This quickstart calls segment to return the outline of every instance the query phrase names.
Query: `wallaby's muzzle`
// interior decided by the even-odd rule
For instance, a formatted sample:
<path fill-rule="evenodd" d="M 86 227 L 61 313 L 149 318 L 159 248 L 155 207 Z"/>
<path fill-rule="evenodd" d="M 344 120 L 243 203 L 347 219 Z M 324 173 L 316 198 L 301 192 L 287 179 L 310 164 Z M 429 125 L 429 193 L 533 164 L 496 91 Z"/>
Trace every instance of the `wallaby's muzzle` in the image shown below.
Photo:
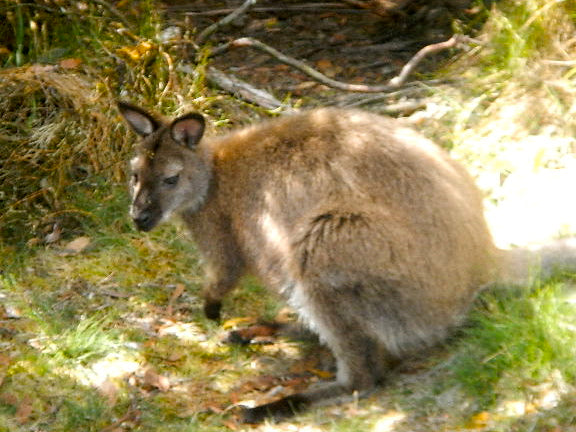
<path fill-rule="evenodd" d="M 147 232 L 153 229 L 162 219 L 162 211 L 153 192 L 151 191 L 149 186 L 143 187 L 139 184 L 133 191 L 132 189 L 133 198 L 130 210 L 130 215 L 138 230 Z"/>
<path fill-rule="evenodd" d="M 150 231 L 160 222 L 162 214 L 160 210 L 153 207 L 148 207 L 143 209 L 139 209 L 133 205 L 130 212 L 132 219 L 138 230 L 147 232 Z"/>
<path fill-rule="evenodd" d="M 142 212 L 132 219 L 139 231 L 150 231 L 155 227 L 156 223 L 155 219 L 150 212 Z"/>

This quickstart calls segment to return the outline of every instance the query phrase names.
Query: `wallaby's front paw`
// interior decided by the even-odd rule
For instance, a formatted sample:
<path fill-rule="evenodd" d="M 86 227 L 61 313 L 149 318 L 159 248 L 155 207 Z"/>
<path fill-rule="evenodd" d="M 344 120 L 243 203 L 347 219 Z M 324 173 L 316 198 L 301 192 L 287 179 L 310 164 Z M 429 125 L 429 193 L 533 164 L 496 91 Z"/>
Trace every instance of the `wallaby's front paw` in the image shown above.
<path fill-rule="evenodd" d="M 219 321 L 221 316 L 221 313 L 222 303 L 218 301 L 206 301 L 204 305 L 204 313 L 207 318 L 215 321 Z"/>

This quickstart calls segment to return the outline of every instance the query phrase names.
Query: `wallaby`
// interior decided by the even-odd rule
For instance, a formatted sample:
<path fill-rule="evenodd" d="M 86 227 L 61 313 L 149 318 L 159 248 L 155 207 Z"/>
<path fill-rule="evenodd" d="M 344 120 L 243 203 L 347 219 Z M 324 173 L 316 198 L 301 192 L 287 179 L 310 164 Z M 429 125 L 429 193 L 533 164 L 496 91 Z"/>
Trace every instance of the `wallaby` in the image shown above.
<path fill-rule="evenodd" d="M 215 138 L 202 139 L 206 123 L 201 115 L 192 113 L 170 120 L 126 103 L 119 103 L 120 112 L 134 131 L 143 138 L 131 163 L 131 215 L 138 229 L 148 232 L 175 212 L 180 214 L 197 244 L 206 268 L 205 313 L 211 319 L 219 319 L 222 300 L 246 271 L 257 275 L 267 287 L 281 294 L 297 312 L 302 320 L 333 352 L 337 365 L 337 379 L 275 402 L 244 410 L 246 422 L 289 416 L 317 402 L 355 392 L 366 393 L 383 382 L 392 363 L 443 339 L 451 328 L 460 323 L 478 291 L 506 271 L 502 253 L 495 248 L 483 214 L 482 197 L 467 171 L 443 150 L 397 120 L 361 111 L 324 108 L 291 114 Z"/>

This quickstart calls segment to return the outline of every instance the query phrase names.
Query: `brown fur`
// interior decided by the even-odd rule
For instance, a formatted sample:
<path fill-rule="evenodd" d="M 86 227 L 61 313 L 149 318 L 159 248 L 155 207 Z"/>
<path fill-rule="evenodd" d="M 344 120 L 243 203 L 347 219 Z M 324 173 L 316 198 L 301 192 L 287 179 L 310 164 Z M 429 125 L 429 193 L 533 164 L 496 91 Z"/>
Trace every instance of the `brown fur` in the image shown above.
<path fill-rule="evenodd" d="M 282 417 L 322 399 L 356 391 L 368 391 L 384 379 L 391 362 L 443 339 L 449 329 L 460 322 L 478 290 L 494 278 L 495 249 L 484 219 L 480 193 L 465 170 L 437 146 L 395 120 L 363 112 L 324 108 L 286 116 L 216 138 L 200 140 L 204 125 L 197 115 L 186 116 L 173 120 L 163 120 L 124 103 L 119 108 L 133 128 L 144 137 L 133 165 L 134 173 L 132 215 L 140 229 L 149 230 L 174 211 L 181 214 L 201 253 L 207 269 L 206 314 L 217 319 L 222 299 L 234 287 L 239 277 L 247 271 L 256 274 L 267 287 L 283 295 L 304 321 L 332 349 L 338 364 L 337 381 L 247 412 L 247 421 L 261 421 L 265 416 Z M 178 176 L 175 186 L 164 180 Z"/>

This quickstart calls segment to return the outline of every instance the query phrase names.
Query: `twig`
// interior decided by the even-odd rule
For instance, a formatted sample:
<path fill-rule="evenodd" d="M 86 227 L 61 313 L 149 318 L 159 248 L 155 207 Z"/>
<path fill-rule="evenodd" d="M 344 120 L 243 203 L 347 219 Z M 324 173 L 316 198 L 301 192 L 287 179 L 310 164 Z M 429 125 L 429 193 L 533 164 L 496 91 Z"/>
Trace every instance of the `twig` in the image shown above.
<path fill-rule="evenodd" d="M 196 40 L 197 45 L 200 46 L 214 33 L 219 29 L 224 26 L 229 24 L 248 11 L 252 6 L 256 4 L 257 0 L 246 0 L 241 6 L 220 20 L 203 30 L 198 36 Z"/>
<path fill-rule="evenodd" d="M 253 38 L 241 38 L 231 42 L 228 46 L 235 47 L 251 47 L 267 53 L 281 62 L 289 65 L 299 70 L 319 82 L 330 87 L 345 91 L 362 92 L 383 92 L 388 91 L 392 88 L 388 85 L 378 86 L 370 86 L 355 84 L 347 84 L 330 78 L 302 62 L 286 55 L 267 45 Z M 218 52 L 222 51 L 218 48 Z"/>
<path fill-rule="evenodd" d="M 398 87 L 404 84 L 410 75 L 421 61 L 426 57 L 431 54 L 448 49 L 453 48 L 464 42 L 469 42 L 473 40 L 462 35 L 454 35 L 446 41 L 425 46 L 416 53 L 403 67 L 399 75 L 391 79 L 388 83 L 392 86 Z"/>
<path fill-rule="evenodd" d="M 209 81 L 221 88 L 235 95 L 240 98 L 269 110 L 284 109 L 291 109 L 281 102 L 269 93 L 263 90 L 258 89 L 238 78 L 223 72 L 213 67 L 207 68 L 206 76 Z"/>
<path fill-rule="evenodd" d="M 386 92 L 397 89 L 405 84 L 406 80 L 420 62 L 428 55 L 444 50 L 455 47 L 464 42 L 469 42 L 477 43 L 479 42 L 462 35 L 455 35 L 447 41 L 429 45 L 419 50 L 416 54 L 402 69 L 399 75 L 391 79 L 387 84 L 374 86 L 359 84 L 350 84 L 335 80 L 330 78 L 302 62 L 292 57 L 286 55 L 256 39 L 247 37 L 238 39 L 218 47 L 213 51 L 212 55 L 218 55 L 225 51 L 231 47 L 248 47 L 260 50 L 268 54 L 272 57 L 299 70 L 319 82 L 329 87 L 345 91 L 369 93 Z"/>

